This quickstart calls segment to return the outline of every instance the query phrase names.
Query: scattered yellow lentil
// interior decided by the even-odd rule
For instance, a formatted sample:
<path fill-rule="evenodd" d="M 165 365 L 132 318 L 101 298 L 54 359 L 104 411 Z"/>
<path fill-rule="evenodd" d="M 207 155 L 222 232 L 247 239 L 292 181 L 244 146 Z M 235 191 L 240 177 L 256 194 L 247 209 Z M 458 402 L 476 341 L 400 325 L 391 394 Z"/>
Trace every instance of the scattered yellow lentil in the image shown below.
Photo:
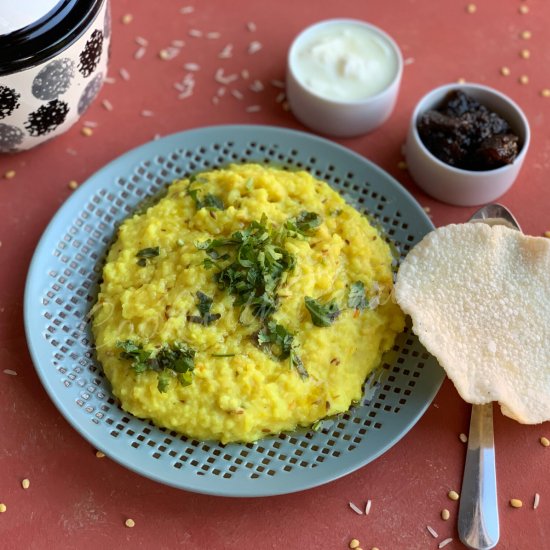
<path fill-rule="evenodd" d="M 21 481 L 21 485 L 23 489 L 28 489 L 30 485 L 30 480 L 26 478 Z"/>
<path fill-rule="evenodd" d="M 377 547 L 372 547 L 371 550 L 379 550 L 379 548 Z"/>
<path fill-rule="evenodd" d="M 360 546 L 360 542 L 356 539 L 352 539 L 349 543 L 349 548 L 352 549 L 356 549 Z"/>
<path fill-rule="evenodd" d="M 401 170 L 406 170 L 407 168 L 407 163 L 404 161 L 399 161 L 397 167 Z"/>
<path fill-rule="evenodd" d="M 0 503 L 0 513 L 3 513 L 7 511 L 7 507 L 4 503 Z"/>
<path fill-rule="evenodd" d="M 527 30 L 520 32 L 520 37 L 525 40 L 531 39 L 532 35 L 531 31 Z"/>
<path fill-rule="evenodd" d="M 540 443 L 545 447 L 549 447 L 550 445 L 550 440 L 547 438 L 543 436 L 540 439 Z M 550 232 L 545 232 L 545 235 L 546 237 L 550 237 Z"/>
<path fill-rule="evenodd" d="M 172 57 L 170 53 L 167 49 L 163 49 L 159 51 L 159 57 L 163 60 L 168 60 Z"/>
<path fill-rule="evenodd" d="M 476 4 L 472 3 L 468 3 L 466 7 L 466 11 L 471 14 L 475 13 L 477 11 L 477 7 Z"/>
<path fill-rule="evenodd" d="M 430 213 L 431 212 L 431 208 L 428 206 L 424 206 L 423 209 L 426 213 Z"/>
<path fill-rule="evenodd" d="M 96 451 L 95 456 L 98 458 L 105 458 L 106 455 L 101 451 Z"/>
<path fill-rule="evenodd" d="M 522 57 L 524 59 L 529 59 L 531 54 L 530 50 L 526 49 L 522 49 L 520 52 L 520 57 Z"/>
<path fill-rule="evenodd" d="M 519 78 L 519 82 L 524 85 L 525 85 L 529 83 L 529 77 L 526 75 L 521 75 Z"/>
<path fill-rule="evenodd" d="M 69 180 L 68 186 L 70 189 L 75 190 L 78 186 L 78 182 L 75 180 L 71 180 L 70 182 Z"/>
<path fill-rule="evenodd" d="M 125 526 L 129 528 L 133 528 L 135 525 L 135 523 L 133 519 L 129 518 L 125 520 Z"/>
<path fill-rule="evenodd" d="M 4 173 L 4 178 L 7 179 L 13 179 L 16 175 L 16 171 L 14 170 L 9 170 Z"/>
<path fill-rule="evenodd" d="M 501 75 L 505 76 L 509 76 L 511 72 L 508 66 L 502 66 L 500 70 Z"/>
<path fill-rule="evenodd" d="M 443 509 L 441 512 L 441 518 L 445 521 L 447 521 L 450 517 L 450 513 L 448 509 Z"/>
<path fill-rule="evenodd" d="M 519 499 L 512 498 L 510 501 L 510 506 L 514 508 L 521 508 L 523 504 L 521 500 Z"/>
<path fill-rule="evenodd" d="M 81 134 L 84 136 L 89 137 L 93 135 L 93 131 L 90 127 L 86 127 L 86 126 L 82 128 L 81 129 Z"/>
<path fill-rule="evenodd" d="M 133 20 L 133 15 L 131 14 L 126 14 L 122 16 L 121 20 L 123 24 L 128 24 L 132 22 Z"/>
<path fill-rule="evenodd" d="M 448 492 L 448 498 L 454 501 L 456 501 L 459 499 L 459 495 L 456 491 L 452 490 Z"/>
<path fill-rule="evenodd" d="M 543 97 L 550 97 L 550 88 L 545 88 L 541 90 L 540 95 Z"/>

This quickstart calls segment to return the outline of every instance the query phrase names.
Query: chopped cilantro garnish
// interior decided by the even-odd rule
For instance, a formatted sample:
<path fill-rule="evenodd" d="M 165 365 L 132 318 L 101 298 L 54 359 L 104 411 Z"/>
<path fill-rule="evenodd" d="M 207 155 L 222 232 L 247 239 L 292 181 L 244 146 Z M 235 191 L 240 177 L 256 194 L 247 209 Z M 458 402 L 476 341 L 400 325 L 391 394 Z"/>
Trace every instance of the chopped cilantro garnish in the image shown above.
<path fill-rule="evenodd" d="M 294 218 L 289 219 L 284 226 L 289 230 L 295 232 L 301 235 L 305 235 L 310 231 L 319 227 L 322 222 L 321 217 L 317 214 L 313 212 L 301 211 L 299 215 Z"/>
<path fill-rule="evenodd" d="M 324 304 L 313 298 L 309 297 L 305 297 L 305 303 L 306 307 L 310 313 L 313 324 L 319 327 L 327 327 L 331 325 L 341 313 L 335 300 L 329 302 Z"/>
<path fill-rule="evenodd" d="M 191 383 L 194 366 L 194 361 L 195 351 L 186 344 L 182 342 L 176 342 L 170 346 L 165 343 L 160 349 L 148 350 L 143 349 L 143 344 L 130 340 L 116 342 L 116 347 L 122 349 L 119 357 L 131 361 L 131 366 L 138 375 L 148 370 L 158 372 L 158 391 L 162 393 L 166 392 L 172 378 L 176 377 L 181 385 L 187 385 Z"/>
<path fill-rule="evenodd" d="M 137 259 L 138 257 L 137 264 L 141 267 L 145 267 L 147 264 L 147 260 L 155 257 L 159 256 L 160 252 L 160 248 L 158 247 L 150 247 L 139 250 L 136 254 Z"/>
<path fill-rule="evenodd" d="M 214 299 L 199 291 L 197 293 L 198 303 L 197 308 L 199 311 L 200 315 L 188 315 L 186 319 L 190 322 L 206 325 L 209 325 L 220 318 L 222 314 L 216 313 L 211 313 L 211 307 Z"/>
<path fill-rule="evenodd" d="M 295 368 L 300 376 L 304 379 L 309 376 L 301 360 L 296 351 L 296 345 L 294 341 L 294 336 L 283 326 L 271 320 L 262 327 L 254 336 L 258 347 L 275 359 L 281 361 L 290 358 L 291 367 Z"/>
<path fill-rule="evenodd" d="M 195 204 L 197 210 L 204 208 L 211 210 L 223 210 L 225 207 L 223 201 L 219 196 L 208 193 L 205 194 L 201 192 L 200 188 L 191 189 L 191 184 L 196 183 L 204 184 L 208 181 L 206 180 L 192 176 L 186 193 L 191 197 Z"/>
<path fill-rule="evenodd" d="M 364 283 L 360 281 L 355 281 L 357 282 L 352 283 L 350 287 L 347 304 L 349 308 L 354 309 L 357 311 L 361 311 L 367 307 L 367 302 L 365 292 L 365 288 Z"/>

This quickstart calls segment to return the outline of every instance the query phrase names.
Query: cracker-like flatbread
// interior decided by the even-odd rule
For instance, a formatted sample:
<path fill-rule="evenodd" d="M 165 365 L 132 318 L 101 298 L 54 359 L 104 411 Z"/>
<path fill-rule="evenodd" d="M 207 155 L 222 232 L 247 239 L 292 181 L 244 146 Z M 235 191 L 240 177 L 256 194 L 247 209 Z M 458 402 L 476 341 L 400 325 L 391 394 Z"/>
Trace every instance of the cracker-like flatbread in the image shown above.
<path fill-rule="evenodd" d="M 533 424 L 550 420 L 550 240 L 542 237 L 531 237 L 503 226 L 492 226 L 482 223 L 452 224 L 433 231 L 411 250 L 399 269 L 395 291 L 396 301 L 413 320 L 413 329 L 423 344 L 438 360 L 464 400 L 476 404 L 498 401 L 504 414 L 522 423 Z"/>

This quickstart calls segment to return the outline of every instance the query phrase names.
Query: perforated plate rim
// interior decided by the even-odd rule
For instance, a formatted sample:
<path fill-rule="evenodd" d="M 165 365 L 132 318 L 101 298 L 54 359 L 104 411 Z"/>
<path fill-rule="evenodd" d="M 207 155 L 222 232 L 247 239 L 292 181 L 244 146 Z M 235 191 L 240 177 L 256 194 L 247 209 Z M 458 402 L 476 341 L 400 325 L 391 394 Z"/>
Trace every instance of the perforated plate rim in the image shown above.
<path fill-rule="evenodd" d="M 94 174 L 70 196 L 55 215 L 41 237 L 30 265 L 25 289 L 24 312 L 25 327 L 28 345 L 39 378 L 55 405 L 69 423 L 93 446 L 124 466 L 146 477 L 175 487 L 202 493 L 227 496 L 264 496 L 289 493 L 315 487 L 351 473 L 379 456 L 395 444 L 416 424 L 436 395 L 444 378 L 443 370 L 430 358 L 423 374 L 424 378 L 410 395 L 407 419 L 401 414 L 397 422 L 388 421 L 384 428 L 368 432 L 368 453 L 363 449 L 340 453 L 332 460 L 318 464 L 319 468 L 299 469 L 273 477 L 265 476 L 254 479 L 223 479 L 216 476 L 188 474 L 186 469 L 176 470 L 159 461 L 150 460 L 145 444 L 141 453 L 129 448 L 127 437 L 108 438 L 110 428 L 103 423 L 94 423 L 86 419 L 74 400 L 69 400 L 54 366 L 50 362 L 51 344 L 46 341 L 44 323 L 38 298 L 44 289 L 48 263 L 52 258 L 52 243 L 57 243 L 73 221 L 76 213 L 81 211 L 94 194 L 104 188 L 114 187 L 117 178 L 131 175 L 143 162 L 188 146 L 197 147 L 214 143 L 220 140 L 247 140 L 257 143 L 284 143 L 287 139 L 296 149 L 314 147 L 320 156 L 333 154 L 361 164 L 369 179 L 384 186 L 384 193 L 409 212 L 408 225 L 417 225 L 415 238 L 419 239 L 434 227 L 416 200 L 396 181 L 379 167 L 352 151 L 323 138 L 302 132 L 275 127 L 255 125 L 228 125 L 200 128 L 177 133 L 142 145 L 120 156 Z M 233 443 L 229 451 L 244 447 Z M 146 421 L 136 420 L 146 426 L 150 426 Z"/>

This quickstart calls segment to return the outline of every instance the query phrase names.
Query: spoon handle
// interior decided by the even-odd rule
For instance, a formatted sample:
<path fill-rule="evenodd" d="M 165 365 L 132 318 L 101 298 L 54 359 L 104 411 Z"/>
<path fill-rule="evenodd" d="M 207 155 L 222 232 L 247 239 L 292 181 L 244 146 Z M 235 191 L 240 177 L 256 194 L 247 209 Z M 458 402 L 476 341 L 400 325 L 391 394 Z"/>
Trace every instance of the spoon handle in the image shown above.
<path fill-rule="evenodd" d="M 468 548 L 476 550 L 487 550 L 495 547 L 499 539 L 499 521 L 497 497 L 495 455 L 493 428 L 493 412 L 492 403 L 481 405 L 473 405 L 472 410 L 468 443 L 458 519 L 458 530 L 460 539 Z"/>

